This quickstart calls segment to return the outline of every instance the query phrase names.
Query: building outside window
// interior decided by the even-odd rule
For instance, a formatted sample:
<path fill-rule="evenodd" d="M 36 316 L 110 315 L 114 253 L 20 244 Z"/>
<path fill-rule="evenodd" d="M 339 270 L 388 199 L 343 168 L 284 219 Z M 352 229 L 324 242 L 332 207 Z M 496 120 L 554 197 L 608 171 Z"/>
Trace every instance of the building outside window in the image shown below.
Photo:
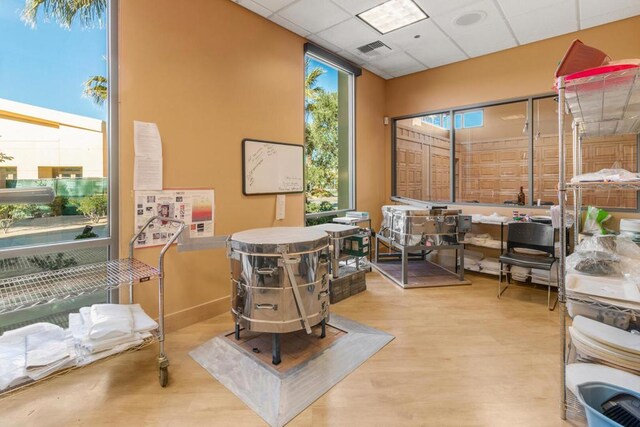
<path fill-rule="evenodd" d="M 72 11 L 62 10 L 57 3 L 19 0 L 6 0 L 0 4 L 0 58 L 10 58 L 10 66 L 0 68 L 0 188 L 11 190 L 0 201 L 0 280 L 20 275 L 104 261 L 115 255 L 117 232 L 110 223 L 109 211 L 111 207 L 109 178 L 111 139 L 108 128 L 111 107 L 107 99 L 109 79 L 109 2 L 97 0 L 84 3 L 83 10 Z M 104 292 L 0 315 L 0 331 L 18 326 L 41 318 L 65 326 L 68 312 L 83 306 L 109 299 Z M 34 187 L 49 187 L 56 196 L 48 202 L 16 201 L 17 194 Z"/>

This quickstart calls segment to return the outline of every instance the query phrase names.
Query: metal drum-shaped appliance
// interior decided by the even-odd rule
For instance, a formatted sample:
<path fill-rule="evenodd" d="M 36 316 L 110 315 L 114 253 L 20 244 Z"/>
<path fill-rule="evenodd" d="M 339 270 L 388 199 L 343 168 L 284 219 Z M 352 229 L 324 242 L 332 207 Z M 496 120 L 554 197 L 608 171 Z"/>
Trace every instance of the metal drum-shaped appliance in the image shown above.
<path fill-rule="evenodd" d="M 460 211 L 449 209 L 424 209 L 416 207 L 409 207 L 405 206 L 400 209 L 392 209 L 392 237 L 395 242 L 403 246 L 413 246 L 417 245 L 436 246 L 451 244 L 458 244 L 458 222 Z"/>
<path fill-rule="evenodd" d="M 329 253 L 329 237 L 325 231 L 301 227 L 275 227 L 249 230 L 232 234 L 228 242 L 232 287 L 231 292 L 232 314 L 236 322 L 236 332 L 242 327 L 249 331 L 266 332 L 277 334 L 305 329 L 311 334 L 311 327 L 329 318 L 329 294 L 328 275 Z"/>
<path fill-rule="evenodd" d="M 381 207 L 382 211 L 382 220 L 380 228 L 379 233 L 385 237 L 389 237 L 391 236 L 393 208 L 397 208 L 399 205 L 385 205 Z"/>

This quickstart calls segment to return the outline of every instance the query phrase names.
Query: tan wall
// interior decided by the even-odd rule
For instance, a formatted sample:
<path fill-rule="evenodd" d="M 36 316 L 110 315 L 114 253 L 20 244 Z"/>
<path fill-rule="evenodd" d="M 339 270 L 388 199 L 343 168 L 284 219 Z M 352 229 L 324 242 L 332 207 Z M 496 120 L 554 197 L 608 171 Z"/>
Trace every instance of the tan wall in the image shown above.
<path fill-rule="evenodd" d="M 572 40 L 578 38 L 588 45 L 596 47 L 608 53 L 613 59 L 640 58 L 640 17 L 632 18 L 538 42 L 390 80 L 386 83 L 386 114 L 390 117 L 394 117 L 497 100 L 547 93 L 551 91 L 554 82 L 553 76 L 557 63 L 561 59 Z M 389 176 L 385 187 L 386 201 L 391 197 L 391 126 L 386 128 L 385 143 L 385 175 Z"/>
<path fill-rule="evenodd" d="M 157 122 L 163 142 L 164 188 L 214 188 L 216 201 L 215 233 L 224 236 L 245 229 L 278 225 L 303 225 L 303 195 L 288 195 L 286 201 L 286 220 L 275 222 L 275 196 L 243 197 L 241 185 L 241 140 L 245 137 L 302 144 L 304 135 L 303 98 L 304 59 L 303 50 L 304 39 L 229 1 L 215 0 L 191 0 L 188 7 L 179 7 L 171 0 L 138 0 L 120 2 L 119 21 L 120 111 L 120 255 L 125 256 L 128 241 L 133 232 L 133 120 Z M 170 327 L 176 327 L 229 310 L 229 280 L 228 263 L 223 249 L 179 254 L 173 247 L 166 257 L 166 310 Z M 383 178 L 375 172 L 383 168 L 383 140 L 384 80 L 366 72 L 357 82 L 357 143 L 358 209 L 378 211 L 383 198 Z M 154 285 L 142 284 L 135 297 L 154 315 L 157 306 Z M 150 263 L 157 263 L 158 248 L 136 250 L 136 257 Z"/>

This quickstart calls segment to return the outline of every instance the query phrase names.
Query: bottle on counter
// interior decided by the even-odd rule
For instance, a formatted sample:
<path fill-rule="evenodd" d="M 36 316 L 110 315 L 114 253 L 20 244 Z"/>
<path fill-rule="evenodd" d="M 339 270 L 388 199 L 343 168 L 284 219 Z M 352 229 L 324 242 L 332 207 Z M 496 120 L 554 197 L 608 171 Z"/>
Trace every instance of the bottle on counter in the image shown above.
<path fill-rule="evenodd" d="M 523 186 L 520 187 L 520 193 L 519 191 L 517 201 L 518 205 L 525 205 L 525 195 L 523 190 Z"/>

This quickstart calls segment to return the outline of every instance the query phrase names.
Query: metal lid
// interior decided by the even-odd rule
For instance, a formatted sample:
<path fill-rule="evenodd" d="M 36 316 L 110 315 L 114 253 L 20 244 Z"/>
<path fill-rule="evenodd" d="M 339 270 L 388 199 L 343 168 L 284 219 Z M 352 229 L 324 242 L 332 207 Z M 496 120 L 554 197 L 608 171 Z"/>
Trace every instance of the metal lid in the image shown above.
<path fill-rule="evenodd" d="M 461 212 L 460 210 L 450 209 L 427 209 L 414 207 L 411 209 L 393 210 L 393 215 L 404 216 L 415 216 L 426 217 L 449 216 L 458 216 Z"/>
<path fill-rule="evenodd" d="M 232 234 L 229 240 L 229 244 L 232 249 L 242 252 L 258 254 L 276 254 L 284 252 L 290 253 L 313 252 L 322 249 L 329 245 L 329 237 L 324 231 L 307 227 L 275 227 L 269 228 L 251 229 Z"/>
<path fill-rule="evenodd" d="M 309 228 L 321 230 L 325 232 L 332 238 L 341 238 L 349 236 L 356 234 L 360 231 L 360 227 L 348 225 L 332 223 L 326 223 L 309 227 Z"/>

